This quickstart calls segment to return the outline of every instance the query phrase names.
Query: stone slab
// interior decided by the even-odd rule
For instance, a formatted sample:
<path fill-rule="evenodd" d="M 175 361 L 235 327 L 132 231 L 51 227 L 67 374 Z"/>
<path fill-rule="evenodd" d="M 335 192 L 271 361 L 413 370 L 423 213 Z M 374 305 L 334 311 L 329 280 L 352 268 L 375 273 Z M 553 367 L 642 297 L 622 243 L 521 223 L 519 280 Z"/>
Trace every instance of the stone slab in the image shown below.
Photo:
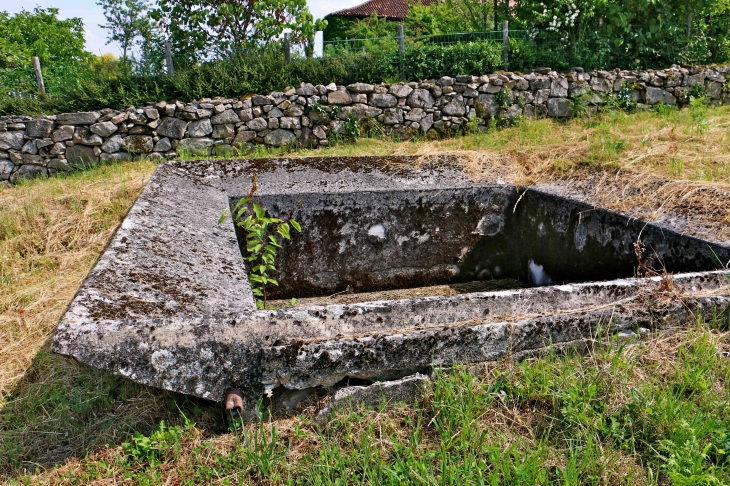
<path fill-rule="evenodd" d="M 348 377 L 375 380 L 404 376 L 436 366 L 475 363 L 519 356 L 562 343 L 568 343 L 594 336 L 599 327 L 612 333 L 641 327 L 677 326 L 695 314 L 729 309 L 728 271 L 695 272 L 672 276 L 672 288 L 683 295 L 681 301 L 666 291 L 667 281 L 659 277 L 557 285 L 497 292 L 479 292 L 443 297 L 421 297 L 399 300 L 262 310 L 256 310 L 232 221 L 217 222 L 222 210 L 250 191 L 251 177 L 256 172 L 261 199 L 297 195 L 336 195 L 461 189 L 476 193 L 484 188 L 447 159 L 365 158 L 264 159 L 237 161 L 174 161 L 161 164 L 61 320 L 51 350 L 151 386 L 220 401 L 230 387 L 244 390 L 250 412 L 267 391 L 282 388 L 295 391 L 333 385 Z M 730 248 L 716 242 L 687 239 L 686 247 L 701 253 L 704 244 L 722 259 L 730 259 Z M 499 223 L 488 218 L 476 225 L 481 235 L 496 233 Z M 575 245 L 581 245 L 585 234 L 575 228 Z M 516 192 L 516 188 L 503 184 L 498 191 Z M 656 226 L 656 234 L 677 232 Z M 514 212 L 515 203 L 509 199 L 508 210 Z"/>

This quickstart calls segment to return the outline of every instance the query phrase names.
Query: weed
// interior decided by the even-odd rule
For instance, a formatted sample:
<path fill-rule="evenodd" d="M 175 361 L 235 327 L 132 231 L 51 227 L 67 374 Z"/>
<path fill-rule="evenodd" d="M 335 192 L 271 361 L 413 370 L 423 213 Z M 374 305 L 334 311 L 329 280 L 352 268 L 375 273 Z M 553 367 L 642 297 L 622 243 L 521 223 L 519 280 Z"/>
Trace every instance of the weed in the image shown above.
<path fill-rule="evenodd" d="M 706 463 L 713 446 L 712 442 L 703 444 L 696 431 L 687 420 L 682 419 L 674 433 L 670 439 L 660 440 L 659 449 L 668 455 L 661 457 L 665 462 L 661 468 L 676 485 L 720 485 L 725 484 L 721 478 L 716 476 L 717 467 Z"/>
<path fill-rule="evenodd" d="M 306 106 L 304 110 L 305 113 L 309 113 L 313 112 L 318 113 L 327 113 L 327 109 L 318 101 L 317 102 L 311 105 Z"/>
<path fill-rule="evenodd" d="M 500 108 L 504 108 L 508 107 L 511 103 L 511 96 L 512 94 L 510 88 L 505 88 L 495 93 L 494 98 L 495 104 Z"/>
<path fill-rule="evenodd" d="M 278 250 L 282 248 L 282 240 L 291 240 L 290 228 L 294 228 L 297 232 L 301 232 L 301 227 L 299 223 L 290 217 L 284 219 L 267 216 L 267 211 L 254 201 L 258 186 L 255 173 L 252 179 L 252 187 L 248 196 L 238 200 L 231 211 L 235 224 L 243 229 L 246 234 L 246 246 L 247 256 L 243 257 L 248 264 L 249 272 L 248 276 L 250 285 L 258 307 L 266 308 L 267 293 L 266 288 L 268 284 L 279 286 L 278 281 L 270 276 L 270 272 L 275 272 L 276 268 L 274 264 Z M 227 217 L 228 213 L 224 210 L 218 222 L 220 225 Z"/>
<path fill-rule="evenodd" d="M 670 161 L 671 173 L 675 178 L 681 176 L 683 169 L 684 164 L 681 158 L 670 157 Z"/>
<path fill-rule="evenodd" d="M 584 117 L 587 113 L 587 101 L 589 96 L 586 92 L 581 94 L 577 94 L 570 97 L 568 99 L 571 104 L 573 116 L 576 117 Z"/>
<path fill-rule="evenodd" d="M 665 104 L 662 102 L 660 102 L 655 105 L 654 109 L 656 113 L 660 116 L 665 117 L 669 117 L 673 116 L 677 114 L 678 110 L 675 106 Z"/>
<path fill-rule="evenodd" d="M 186 419 L 185 426 L 168 427 L 163 419 L 157 427 L 149 436 L 137 433 L 135 433 L 130 442 L 124 442 L 121 447 L 130 457 L 139 463 L 147 464 L 152 467 L 154 467 L 162 462 L 176 459 L 180 455 L 182 447 L 182 439 L 185 431 L 192 429 L 194 424 Z"/>
<path fill-rule="evenodd" d="M 690 111 L 694 130 L 696 133 L 703 134 L 708 129 L 709 123 L 707 119 L 708 113 L 706 99 L 704 96 L 698 97 L 690 96 Z M 695 87 L 700 85 L 694 85 Z"/>
<path fill-rule="evenodd" d="M 342 131 L 346 139 L 351 141 L 355 141 L 359 139 L 361 135 L 361 128 L 359 119 L 350 112 L 347 117 L 343 122 L 342 127 Z"/>
<path fill-rule="evenodd" d="M 705 88 L 702 84 L 695 84 L 690 87 L 688 94 L 688 96 L 690 99 L 698 99 L 707 100 L 707 92 Z"/>
<path fill-rule="evenodd" d="M 476 133 L 479 124 L 479 120 L 475 115 L 471 114 L 470 113 L 466 126 L 466 132 L 469 133 Z"/>
<path fill-rule="evenodd" d="M 634 96 L 634 90 L 626 86 L 620 89 L 618 93 L 615 94 L 611 93 L 604 97 L 604 107 L 609 110 L 616 109 L 631 112 L 637 108 L 638 104 Z"/>

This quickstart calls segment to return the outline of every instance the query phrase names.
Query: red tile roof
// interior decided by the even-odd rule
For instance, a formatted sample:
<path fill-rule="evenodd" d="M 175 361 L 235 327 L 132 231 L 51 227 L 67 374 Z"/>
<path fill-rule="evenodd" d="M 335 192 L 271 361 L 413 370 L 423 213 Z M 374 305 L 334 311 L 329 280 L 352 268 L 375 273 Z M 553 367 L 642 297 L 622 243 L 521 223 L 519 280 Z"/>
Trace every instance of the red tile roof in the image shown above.
<path fill-rule="evenodd" d="M 411 6 L 419 0 L 369 0 L 356 6 L 331 13 L 327 16 L 351 17 L 362 18 L 369 17 L 373 12 L 377 12 L 377 17 L 384 17 L 391 20 L 401 20 L 405 19 Z M 439 0 L 421 0 L 420 3 L 424 5 L 429 5 Z"/>

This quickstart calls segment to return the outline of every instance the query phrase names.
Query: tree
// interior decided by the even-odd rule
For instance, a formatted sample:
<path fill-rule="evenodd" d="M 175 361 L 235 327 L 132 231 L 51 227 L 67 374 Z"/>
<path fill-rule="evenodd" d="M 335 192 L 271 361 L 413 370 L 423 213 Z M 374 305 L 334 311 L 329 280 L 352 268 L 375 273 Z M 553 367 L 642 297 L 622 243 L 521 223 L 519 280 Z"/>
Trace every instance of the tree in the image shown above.
<path fill-rule="evenodd" d="M 92 55 L 84 50 L 85 41 L 83 21 L 79 18 L 73 18 L 62 20 L 58 18 L 58 9 L 36 7 L 32 12 L 24 10 L 12 16 L 5 12 L 0 12 L 0 68 L 26 68 L 32 66 L 32 56 L 38 56 L 44 67 L 63 66 L 71 65 L 91 59 Z"/>
<path fill-rule="evenodd" d="M 313 19 L 306 6 L 306 0 L 159 0 L 158 6 L 152 13 L 153 17 L 161 23 L 168 32 L 174 43 L 189 50 L 225 52 L 236 48 L 267 45 L 278 39 L 286 31 L 290 31 L 292 40 L 298 43 L 307 43 L 313 35 Z"/>
<path fill-rule="evenodd" d="M 487 31 L 491 29 L 494 16 L 493 2 L 482 0 L 444 0 L 434 2 L 428 5 L 423 5 L 417 2 L 411 7 L 405 22 L 408 28 L 408 32 L 423 35 L 443 34 L 461 32 Z"/>
<path fill-rule="evenodd" d="M 409 35 L 428 35 L 443 34 L 468 31 L 472 30 L 470 25 L 468 16 L 465 15 L 459 0 L 446 0 L 434 2 L 427 6 L 417 3 L 412 6 L 405 21 L 407 31 Z"/>
<path fill-rule="evenodd" d="M 152 28 L 150 19 L 148 15 L 148 6 L 145 0 L 99 0 L 96 4 L 102 7 L 108 24 L 98 25 L 109 31 L 107 44 L 118 41 L 122 49 L 122 59 L 126 60 L 133 47 L 140 44 L 143 39 L 148 36 Z"/>

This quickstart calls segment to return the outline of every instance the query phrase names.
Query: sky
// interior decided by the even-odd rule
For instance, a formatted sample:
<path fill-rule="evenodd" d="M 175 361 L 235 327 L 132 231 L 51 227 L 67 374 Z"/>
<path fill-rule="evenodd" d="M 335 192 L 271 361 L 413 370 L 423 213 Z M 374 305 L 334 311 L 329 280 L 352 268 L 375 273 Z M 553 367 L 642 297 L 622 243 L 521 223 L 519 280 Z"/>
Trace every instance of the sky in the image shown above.
<path fill-rule="evenodd" d="M 83 19 L 85 27 L 86 49 L 91 52 L 98 55 L 107 52 L 111 52 L 117 55 L 121 53 L 119 46 L 115 44 L 106 45 L 107 32 L 98 25 L 106 23 L 102 8 L 96 5 L 95 0 L 13 0 L 5 2 L 0 7 L 0 11 L 6 11 L 13 14 L 23 10 L 32 10 L 37 6 L 45 8 L 53 7 L 59 9 L 59 17 L 63 19 L 74 17 L 79 17 Z M 315 18 L 321 18 L 329 13 L 362 3 L 365 0 L 307 0 L 308 7 Z"/>

